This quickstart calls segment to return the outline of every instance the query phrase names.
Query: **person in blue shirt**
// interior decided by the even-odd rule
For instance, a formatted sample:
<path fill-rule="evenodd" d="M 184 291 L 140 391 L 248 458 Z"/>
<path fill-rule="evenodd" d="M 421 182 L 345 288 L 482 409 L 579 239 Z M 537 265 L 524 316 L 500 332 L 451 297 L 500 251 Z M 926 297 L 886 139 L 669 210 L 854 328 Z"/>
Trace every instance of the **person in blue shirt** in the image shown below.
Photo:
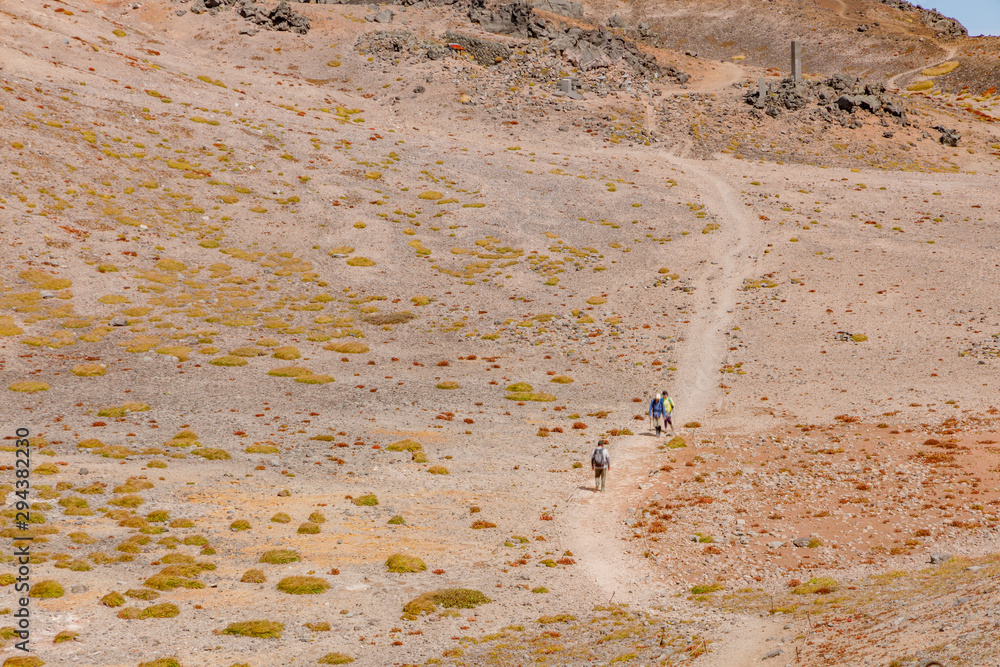
<path fill-rule="evenodd" d="M 648 415 L 652 418 L 655 423 L 656 436 L 659 437 L 664 425 L 665 409 L 662 393 L 657 393 L 651 402 L 648 411 Z"/>

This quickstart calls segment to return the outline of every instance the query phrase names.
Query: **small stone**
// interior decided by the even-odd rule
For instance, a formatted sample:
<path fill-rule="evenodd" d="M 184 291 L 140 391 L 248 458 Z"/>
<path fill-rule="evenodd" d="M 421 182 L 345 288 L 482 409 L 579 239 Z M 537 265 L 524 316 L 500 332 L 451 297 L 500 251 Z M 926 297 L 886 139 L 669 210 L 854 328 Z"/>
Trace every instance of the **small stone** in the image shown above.
<path fill-rule="evenodd" d="M 188 11 L 181 9 L 175 11 L 175 15 L 179 17 L 185 15 Z"/>
<path fill-rule="evenodd" d="M 76 584 L 78 585 L 74 585 L 70 588 L 70 592 L 74 594 L 80 594 L 85 593 L 89 591 L 89 587 L 81 584 Z"/>
<path fill-rule="evenodd" d="M 292 494 L 286 489 L 279 491 L 277 495 L 279 497 L 288 497 Z"/>
<path fill-rule="evenodd" d="M 783 654 L 783 649 L 774 649 L 763 656 L 761 660 L 766 660 L 772 658 L 777 657 Z"/>
<path fill-rule="evenodd" d="M 417 85 L 413 90 L 414 93 L 419 94 L 425 92 L 426 88 L 422 85 Z"/>
<path fill-rule="evenodd" d="M 563 125 L 558 127 L 558 131 L 563 132 L 567 132 L 569 129 L 569 127 L 565 125 Z"/>
<path fill-rule="evenodd" d="M 41 290 L 40 295 L 43 299 L 47 299 L 52 298 L 55 296 L 54 292 L 53 292 L 49 290 Z"/>
<path fill-rule="evenodd" d="M 800 537 L 792 540 L 792 543 L 797 547 L 803 548 L 808 546 L 810 542 L 810 537 Z"/>
<path fill-rule="evenodd" d="M 784 543 L 780 541 L 772 541 L 767 544 L 768 547 L 772 549 L 777 549 L 782 547 Z"/>
<path fill-rule="evenodd" d="M 127 319 L 123 316 L 115 316 L 110 322 L 112 326 L 118 327 L 127 325 Z"/>
<path fill-rule="evenodd" d="M 89 469 L 85 468 L 81 468 L 80 470 L 79 468 L 78 474 L 82 475 L 86 475 L 90 473 Z"/>
<path fill-rule="evenodd" d="M 952 557 L 952 555 L 948 553 L 932 553 L 930 556 L 930 564 L 941 564 L 949 561 Z"/>

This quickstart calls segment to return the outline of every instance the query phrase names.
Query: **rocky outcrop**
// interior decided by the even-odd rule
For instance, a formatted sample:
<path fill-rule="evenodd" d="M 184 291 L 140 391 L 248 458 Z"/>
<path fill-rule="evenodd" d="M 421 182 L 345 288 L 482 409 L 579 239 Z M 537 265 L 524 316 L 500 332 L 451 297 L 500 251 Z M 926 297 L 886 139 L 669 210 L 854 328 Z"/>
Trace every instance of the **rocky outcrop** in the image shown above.
<path fill-rule="evenodd" d="M 220 10 L 234 7 L 238 15 L 263 28 L 284 31 L 290 31 L 299 34 L 307 34 L 310 28 L 310 22 L 308 17 L 292 10 L 286 0 L 281 0 L 274 8 L 269 11 L 255 4 L 253 0 L 195 0 L 190 9 L 193 14 L 201 14 L 207 12 L 215 16 Z M 257 29 L 250 28 L 241 30 L 241 34 L 254 34 Z"/>
<path fill-rule="evenodd" d="M 282 0 L 274 8 L 269 11 L 255 4 L 253 0 L 239 0 L 236 8 L 237 14 L 249 21 L 263 28 L 281 31 L 289 31 L 299 34 L 307 34 L 310 28 L 310 22 L 307 16 L 293 11 L 286 0 Z"/>
<path fill-rule="evenodd" d="M 544 11 L 572 18 L 579 19 L 583 19 L 583 11 L 581 3 L 570 0 L 539 0 L 534 3 L 533 7 L 538 10 Z"/>
<path fill-rule="evenodd" d="M 511 50 L 507 45 L 499 43 L 472 37 L 449 31 L 443 34 L 442 39 L 449 45 L 453 44 L 468 52 L 482 66 L 490 66 L 511 58 Z"/>
<path fill-rule="evenodd" d="M 861 78 L 839 74 L 820 81 L 801 80 L 796 82 L 791 78 L 766 82 L 765 95 L 760 94 L 759 86 L 753 86 L 744 98 L 747 103 L 753 105 L 757 113 L 763 112 L 775 118 L 785 111 L 798 111 L 813 105 L 820 107 L 820 117 L 829 120 L 842 116 L 853 116 L 860 113 L 894 117 L 901 124 L 908 124 L 905 111 L 898 97 L 887 92 L 883 84 L 865 82 Z M 839 118 L 842 125 L 855 124 L 844 118 Z"/>
<path fill-rule="evenodd" d="M 955 19 L 948 17 L 933 9 L 927 9 L 904 0 L 880 0 L 884 4 L 908 12 L 920 12 L 923 24 L 935 30 L 939 37 L 964 37 L 968 35 L 966 28 Z"/>
<path fill-rule="evenodd" d="M 951 147 L 957 147 L 960 139 L 961 139 L 961 134 L 955 129 L 949 129 L 937 124 L 931 128 L 942 133 L 938 141 L 943 145 Z"/>
<path fill-rule="evenodd" d="M 545 22 L 534 14 L 531 5 L 524 0 L 519 0 L 490 9 L 486 5 L 486 0 L 472 0 L 468 13 L 468 17 L 472 22 L 480 24 L 484 30 L 498 34 L 535 38 L 547 36 L 548 30 Z"/>

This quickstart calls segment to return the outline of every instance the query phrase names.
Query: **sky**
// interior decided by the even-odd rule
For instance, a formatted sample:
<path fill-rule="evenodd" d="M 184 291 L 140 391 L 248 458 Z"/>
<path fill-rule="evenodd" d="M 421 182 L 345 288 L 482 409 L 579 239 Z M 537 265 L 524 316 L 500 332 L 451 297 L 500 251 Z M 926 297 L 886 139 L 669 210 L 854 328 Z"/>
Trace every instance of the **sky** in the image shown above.
<path fill-rule="evenodd" d="M 925 8 L 935 9 L 945 15 L 956 19 L 965 26 L 971 36 L 986 35 L 1000 36 L 1000 0 L 916 0 L 913 4 L 919 4 Z"/>

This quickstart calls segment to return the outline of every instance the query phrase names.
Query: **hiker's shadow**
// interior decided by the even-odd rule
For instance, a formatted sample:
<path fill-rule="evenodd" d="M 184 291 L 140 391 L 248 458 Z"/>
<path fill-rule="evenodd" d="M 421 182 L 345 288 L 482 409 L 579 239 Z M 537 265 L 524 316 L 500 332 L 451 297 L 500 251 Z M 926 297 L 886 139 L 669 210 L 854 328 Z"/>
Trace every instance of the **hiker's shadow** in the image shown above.
<path fill-rule="evenodd" d="M 596 490 L 595 487 L 588 485 L 580 485 L 579 487 L 578 485 L 578 490 L 594 492 L 597 492 L 597 488 Z"/>

